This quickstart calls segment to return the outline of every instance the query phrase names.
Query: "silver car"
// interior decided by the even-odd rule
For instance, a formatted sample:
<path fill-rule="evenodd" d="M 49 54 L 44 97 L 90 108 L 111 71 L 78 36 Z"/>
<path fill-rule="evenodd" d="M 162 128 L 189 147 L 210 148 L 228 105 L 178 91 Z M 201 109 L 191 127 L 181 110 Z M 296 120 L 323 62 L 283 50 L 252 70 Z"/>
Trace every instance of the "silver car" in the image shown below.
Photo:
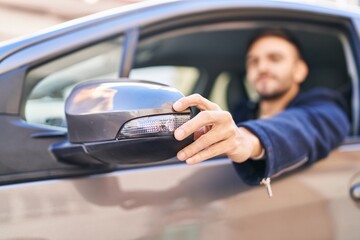
<path fill-rule="evenodd" d="M 355 6 L 348 9 L 335 5 L 315 5 L 283 1 L 194 0 L 190 1 L 147 2 L 127 6 L 66 23 L 35 35 L 4 44 L 0 48 L 0 239 L 53 239 L 256 239 L 360 239 L 360 83 L 360 12 Z M 351 132 L 343 144 L 326 158 L 307 168 L 294 170 L 274 179 L 272 185 L 274 196 L 269 200 L 264 186 L 250 187 L 243 183 L 236 173 L 230 160 L 223 155 L 190 167 L 176 159 L 176 151 L 189 142 L 176 142 L 170 135 L 176 125 L 197 113 L 191 109 L 175 117 L 170 104 L 183 95 L 198 92 L 232 113 L 241 100 L 255 98 L 245 79 L 245 47 L 251 36 L 258 28 L 277 27 L 288 29 L 299 39 L 310 68 L 310 73 L 301 90 L 322 86 L 348 93 L 346 97 L 351 114 Z M 152 127 L 133 134 L 130 130 L 144 125 L 140 118 L 152 123 Z M 84 103 L 81 108 L 76 105 L 79 101 Z M 95 101 L 97 107 L 88 107 Z"/>

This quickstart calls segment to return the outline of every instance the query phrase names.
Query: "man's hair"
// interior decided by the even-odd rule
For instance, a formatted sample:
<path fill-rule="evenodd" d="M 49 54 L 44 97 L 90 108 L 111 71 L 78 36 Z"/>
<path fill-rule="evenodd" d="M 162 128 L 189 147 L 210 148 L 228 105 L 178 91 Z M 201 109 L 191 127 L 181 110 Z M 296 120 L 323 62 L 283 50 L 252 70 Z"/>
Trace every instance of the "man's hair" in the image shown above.
<path fill-rule="evenodd" d="M 294 36 L 288 31 L 284 29 L 279 29 L 275 28 L 277 29 L 261 29 L 255 32 L 255 33 L 248 43 L 247 45 L 246 52 L 247 53 L 253 45 L 256 42 L 260 39 L 266 37 L 278 37 L 285 40 L 294 46 L 298 52 L 299 58 L 303 59 L 303 54 L 302 49 L 300 44 Z"/>

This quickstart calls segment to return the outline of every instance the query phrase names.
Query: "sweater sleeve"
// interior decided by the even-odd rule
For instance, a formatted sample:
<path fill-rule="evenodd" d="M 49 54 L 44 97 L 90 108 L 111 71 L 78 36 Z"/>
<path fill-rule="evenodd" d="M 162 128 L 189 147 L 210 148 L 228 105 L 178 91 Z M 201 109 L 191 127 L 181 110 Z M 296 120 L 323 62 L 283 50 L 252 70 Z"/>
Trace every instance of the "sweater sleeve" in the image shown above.
<path fill-rule="evenodd" d="M 341 96 L 331 90 L 323 89 L 318 89 L 302 96 L 291 106 L 281 113 L 270 118 L 266 119 L 251 120 L 238 124 L 239 127 L 245 127 L 257 136 L 265 149 L 265 156 L 264 160 L 248 160 L 243 163 L 234 163 L 236 169 L 241 178 L 247 183 L 251 185 L 255 185 L 260 183 L 261 179 L 276 176 L 304 165 L 308 165 L 327 156 L 331 150 L 338 146 L 344 139 L 348 133 L 350 126 Z"/>

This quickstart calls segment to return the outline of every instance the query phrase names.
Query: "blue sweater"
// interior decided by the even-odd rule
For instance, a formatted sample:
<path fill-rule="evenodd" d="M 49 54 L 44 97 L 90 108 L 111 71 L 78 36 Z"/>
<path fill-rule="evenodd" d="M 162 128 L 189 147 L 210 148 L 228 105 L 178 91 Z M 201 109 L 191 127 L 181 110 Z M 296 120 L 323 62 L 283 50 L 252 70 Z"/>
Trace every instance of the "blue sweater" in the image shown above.
<path fill-rule="evenodd" d="M 268 119 L 259 119 L 240 122 L 238 126 L 245 127 L 256 135 L 260 140 L 265 150 L 265 156 L 264 160 L 248 160 L 243 163 L 234 163 L 236 169 L 241 178 L 248 184 L 253 185 L 259 184 L 262 179 L 276 176 L 302 166 L 309 165 L 318 160 L 327 156 L 331 150 L 338 146 L 344 139 L 348 135 L 350 127 L 349 120 L 346 113 L 346 105 L 344 99 L 336 92 L 329 89 L 321 88 L 315 88 L 307 92 L 301 93 L 287 106 L 286 110 Z M 248 108 L 248 113 L 243 115 L 255 116 L 254 112 L 256 108 Z"/>

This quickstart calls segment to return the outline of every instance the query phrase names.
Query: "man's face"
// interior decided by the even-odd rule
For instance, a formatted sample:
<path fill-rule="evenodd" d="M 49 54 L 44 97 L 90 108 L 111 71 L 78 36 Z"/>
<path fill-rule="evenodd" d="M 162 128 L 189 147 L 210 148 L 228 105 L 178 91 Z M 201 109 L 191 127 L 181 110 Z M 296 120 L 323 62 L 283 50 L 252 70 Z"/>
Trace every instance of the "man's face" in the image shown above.
<path fill-rule="evenodd" d="M 263 99 L 273 99 L 281 96 L 295 86 L 298 85 L 304 80 L 303 77 L 299 77 L 299 68 L 298 64 L 303 61 L 299 57 L 299 55 L 294 45 L 293 45 L 284 39 L 276 36 L 265 36 L 253 43 L 248 52 L 246 64 L 247 76 L 249 82 Z"/>

